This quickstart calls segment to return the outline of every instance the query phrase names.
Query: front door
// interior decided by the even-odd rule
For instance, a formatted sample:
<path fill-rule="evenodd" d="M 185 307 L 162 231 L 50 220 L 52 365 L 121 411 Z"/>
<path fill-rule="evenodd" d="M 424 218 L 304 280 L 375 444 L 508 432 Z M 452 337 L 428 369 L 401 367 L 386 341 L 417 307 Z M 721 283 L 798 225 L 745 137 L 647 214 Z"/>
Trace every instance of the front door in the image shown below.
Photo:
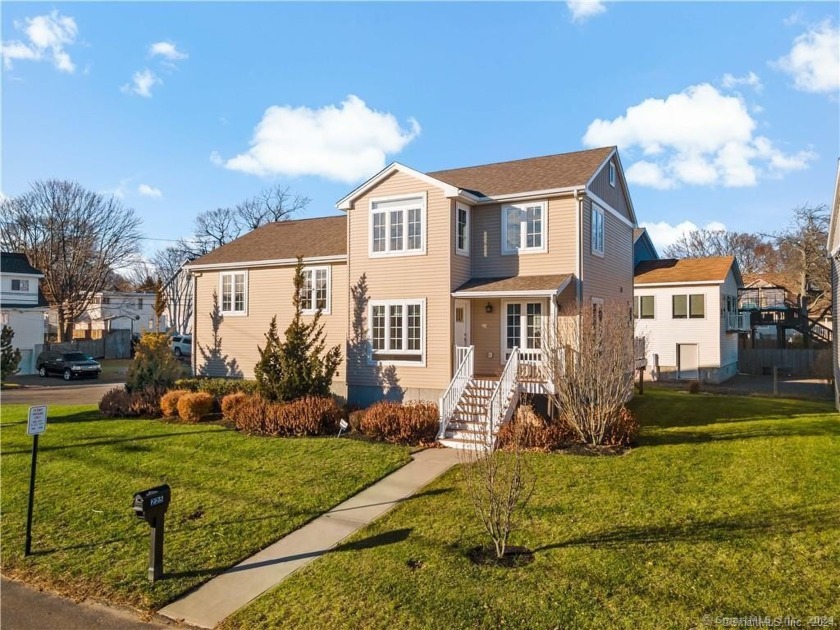
<path fill-rule="evenodd" d="M 678 344 L 678 378 L 683 379 L 690 379 L 694 380 L 698 379 L 699 373 L 699 365 L 698 348 L 697 344 Z"/>
<path fill-rule="evenodd" d="M 512 302 L 505 305 L 504 350 L 502 356 L 502 364 L 507 361 L 513 348 L 518 347 L 523 351 L 532 351 L 528 354 L 530 359 L 533 352 L 541 348 L 543 302 Z"/>
<path fill-rule="evenodd" d="M 453 339 L 455 348 L 460 347 L 466 347 L 470 345 L 470 338 L 469 315 L 470 305 L 469 301 L 463 300 L 455 300 L 454 305 L 455 312 L 454 321 L 454 335 Z M 457 365 L 457 353 L 456 355 L 456 367 Z"/>

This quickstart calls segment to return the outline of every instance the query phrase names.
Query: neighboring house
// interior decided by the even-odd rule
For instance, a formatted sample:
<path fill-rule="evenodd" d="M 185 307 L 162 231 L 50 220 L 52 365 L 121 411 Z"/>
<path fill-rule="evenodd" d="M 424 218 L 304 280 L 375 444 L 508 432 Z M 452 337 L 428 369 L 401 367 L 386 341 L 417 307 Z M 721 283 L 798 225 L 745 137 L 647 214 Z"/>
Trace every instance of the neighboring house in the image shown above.
<path fill-rule="evenodd" d="M 738 355 L 738 331 L 749 330 L 749 315 L 738 313 L 738 289 L 744 285 L 735 257 L 729 256 L 688 259 L 667 259 L 643 261 L 635 268 L 634 309 L 637 336 L 647 337 L 648 367 L 654 377 L 661 380 L 678 379 L 698 380 L 713 383 L 723 382 L 737 373 Z"/>
<path fill-rule="evenodd" d="M 831 212 L 828 243 L 828 250 L 831 262 L 832 303 L 833 325 L 833 343 L 832 347 L 835 399 L 836 408 L 840 410 L 840 346 L 837 342 L 840 325 L 840 278 L 840 160 L 838 160 L 838 168 L 835 185 L 834 195 Z"/>
<path fill-rule="evenodd" d="M 113 330 L 129 330 L 133 334 L 137 333 L 165 331 L 167 329 L 166 314 L 157 323 L 154 311 L 156 293 L 104 291 L 94 295 L 85 311 L 74 321 L 73 337 L 77 339 L 90 338 L 101 338 L 105 332 Z"/>
<path fill-rule="evenodd" d="M 641 261 L 658 260 L 660 257 L 646 229 L 644 228 L 635 228 L 633 231 L 634 247 L 633 245 L 634 259 L 633 261 L 634 269 Z"/>
<path fill-rule="evenodd" d="M 324 303 L 329 345 L 340 343 L 347 350 L 334 389 L 361 406 L 383 398 L 439 400 L 442 407 L 442 434 L 453 435 L 447 425 L 457 417 L 466 388 L 491 388 L 501 396 L 499 421 L 509 416 L 520 388 L 518 364 L 538 364 L 543 323 L 580 304 L 597 308 L 607 300 L 632 301 L 635 215 L 616 148 L 597 149 L 423 174 L 398 162 L 390 165 L 337 202 L 347 216 L 276 223 L 258 229 L 185 266 L 196 276 L 195 367 L 200 372 L 203 358 L 198 348 L 212 345 L 212 293 L 217 292 L 222 316 L 214 373 L 252 375 L 271 315 L 277 314 L 281 334 L 289 320 L 292 272 L 296 255 L 303 255 L 308 274 L 307 303 L 313 308 Z"/>
<path fill-rule="evenodd" d="M 44 343 L 45 337 L 46 314 L 48 309 L 48 304 L 40 287 L 40 279 L 44 277 L 43 273 L 31 266 L 25 254 L 3 252 L 0 256 L 0 277 L 2 284 L 0 291 L 0 311 L 3 325 L 9 325 L 14 332 L 13 346 L 21 351 L 21 361 L 19 365 L 19 374 L 35 374 L 34 362 Z"/>

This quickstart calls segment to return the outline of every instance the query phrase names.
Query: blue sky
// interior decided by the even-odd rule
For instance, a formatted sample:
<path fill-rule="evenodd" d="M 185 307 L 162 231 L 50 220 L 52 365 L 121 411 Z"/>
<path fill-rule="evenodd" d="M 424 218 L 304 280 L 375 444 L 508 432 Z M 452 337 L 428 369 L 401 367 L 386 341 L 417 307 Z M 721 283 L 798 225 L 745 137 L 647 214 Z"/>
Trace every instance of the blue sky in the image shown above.
<path fill-rule="evenodd" d="M 305 216 L 336 214 L 334 202 L 392 160 L 428 171 L 618 144 L 640 223 L 649 224 L 661 245 L 688 225 L 723 225 L 733 230 L 770 232 L 784 228 L 795 205 L 830 203 L 840 150 L 838 3 L 405 3 L 262 3 L 4 3 L 2 18 L 2 194 L 18 195 L 34 180 L 51 177 L 76 180 L 90 189 L 118 194 L 143 217 L 148 252 L 188 233 L 198 212 L 235 203 L 278 181 L 313 199 Z"/>

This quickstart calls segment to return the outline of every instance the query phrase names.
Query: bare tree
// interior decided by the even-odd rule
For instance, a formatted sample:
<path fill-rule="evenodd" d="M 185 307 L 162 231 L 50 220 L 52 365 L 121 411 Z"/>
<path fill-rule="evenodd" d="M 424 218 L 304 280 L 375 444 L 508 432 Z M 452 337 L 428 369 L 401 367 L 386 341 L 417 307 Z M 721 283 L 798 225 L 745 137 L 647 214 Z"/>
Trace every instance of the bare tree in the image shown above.
<path fill-rule="evenodd" d="M 24 252 L 34 266 L 42 270 L 45 276 L 42 285 L 47 298 L 57 309 L 60 336 L 64 340 L 71 338 L 73 322 L 87 307 L 93 295 L 104 288 L 112 271 L 131 264 L 137 255 L 140 236 L 140 220 L 131 209 L 124 207 L 118 200 L 87 190 L 73 181 L 45 180 L 33 183 L 30 190 L 17 197 L 6 199 L 0 205 L 3 217 L 0 232 L 0 243 L 4 250 Z"/>
<path fill-rule="evenodd" d="M 740 269 L 743 273 L 759 273 L 770 271 L 775 264 L 775 253 L 773 243 L 769 239 L 757 234 L 719 230 L 697 229 L 684 234 L 676 241 L 663 250 L 664 256 L 670 258 L 693 258 L 735 255 Z"/>
<path fill-rule="evenodd" d="M 630 308 L 626 303 L 617 301 L 585 307 L 565 309 L 555 324 L 548 323 L 544 326 L 541 367 L 546 379 L 552 386 L 549 396 L 553 405 L 560 410 L 562 421 L 576 433 L 581 442 L 590 446 L 625 444 L 634 436 L 626 434 L 628 416 L 624 406 L 632 398 L 635 351 L 634 346 L 634 322 Z"/>
<path fill-rule="evenodd" d="M 294 213 L 305 209 L 311 200 L 307 197 L 292 194 L 287 186 L 276 185 L 264 189 L 255 195 L 238 204 L 235 210 L 237 223 L 245 230 L 253 230 L 267 223 L 286 220 Z"/>
<path fill-rule="evenodd" d="M 827 248 L 830 215 L 826 204 L 813 207 L 805 205 L 794 209 L 794 217 L 791 225 L 786 231 L 775 236 L 783 273 L 790 279 L 791 288 L 795 287 L 801 297 L 807 298 L 809 311 L 814 318 L 821 319 L 831 310 L 832 295 L 830 263 Z"/>
<path fill-rule="evenodd" d="M 183 266 L 188 260 L 178 247 L 168 247 L 157 252 L 152 259 L 152 264 L 157 278 L 162 281 L 161 290 L 166 300 L 167 321 L 179 332 L 184 333 L 190 332 L 192 326 L 193 306 L 193 281 Z"/>
<path fill-rule="evenodd" d="M 472 440 L 459 452 L 465 491 L 481 524 L 493 543 L 496 559 L 500 560 L 505 557 L 511 535 L 518 525 L 520 516 L 532 496 L 535 486 L 535 476 L 527 461 L 520 445 L 523 440 L 514 438 L 506 451 L 497 448 L 493 436 L 488 435 L 489 427 L 487 422 L 485 432 L 477 431 L 472 434 Z M 521 425 L 515 424 L 513 430 L 517 430 Z"/>

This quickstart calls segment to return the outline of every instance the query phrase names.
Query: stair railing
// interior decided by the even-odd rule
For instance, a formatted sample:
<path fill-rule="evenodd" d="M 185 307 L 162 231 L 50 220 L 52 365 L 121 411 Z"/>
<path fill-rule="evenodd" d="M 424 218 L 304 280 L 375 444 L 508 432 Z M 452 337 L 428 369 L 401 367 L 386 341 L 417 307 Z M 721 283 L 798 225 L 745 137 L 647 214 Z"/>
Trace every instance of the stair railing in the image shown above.
<path fill-rule="evenodd" d="M 492 443 L 497 429 L 504 421 L 511 407 L 515 406 L 518 395 L 519 347 L 514 347 L 500 377 L 499 381 L 490 398 L 487 405 L 487 415 L 488 445 Z"/>
<path fill-rule="evenodd" d="M 474 346 L 456 348 L 456 358 L 460 358 L 460 362 L 457 367 L 454 375 L 447 389 L 439 401 L 440 421 L 438 435 L 438 439 L 444 438 L 447 425 L 452 416 L 461 397 L 474 376 Z"/>

